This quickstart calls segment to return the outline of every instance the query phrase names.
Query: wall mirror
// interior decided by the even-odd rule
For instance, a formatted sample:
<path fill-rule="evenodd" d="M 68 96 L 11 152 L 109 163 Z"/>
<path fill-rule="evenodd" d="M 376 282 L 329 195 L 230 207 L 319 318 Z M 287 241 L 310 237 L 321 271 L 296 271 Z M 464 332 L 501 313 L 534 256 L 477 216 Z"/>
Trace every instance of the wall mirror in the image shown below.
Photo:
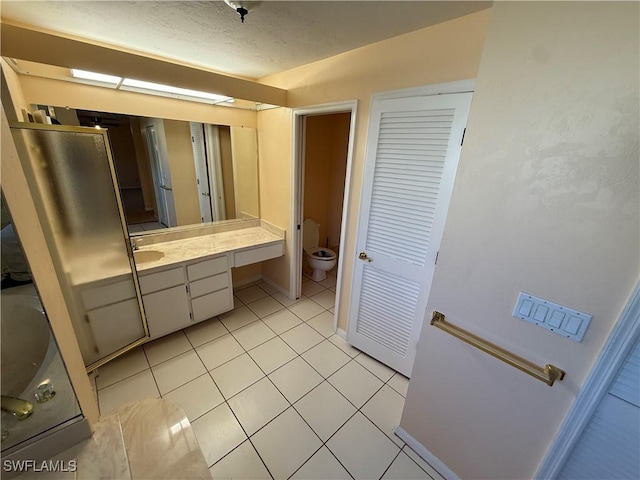
<path fill-rule="evenodd" d="M 190 225 L 259 217 L 257 130 L 253 128 L 206 124 L 175 120 L 53 107 L 55 119 L 64 125 L 80 125 L 107 129 L 117 172 L 120 193 L 130 234 L 136 236 L 160 229 L 185 227 Z"/>

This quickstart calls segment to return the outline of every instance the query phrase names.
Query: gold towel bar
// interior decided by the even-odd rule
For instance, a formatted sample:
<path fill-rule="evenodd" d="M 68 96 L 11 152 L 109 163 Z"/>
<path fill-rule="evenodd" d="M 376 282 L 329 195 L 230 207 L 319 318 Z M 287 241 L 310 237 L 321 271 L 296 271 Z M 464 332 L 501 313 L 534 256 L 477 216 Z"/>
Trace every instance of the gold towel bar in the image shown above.
<path fill-rule="evenodd" d="M 531 362 L 485 340 L 465 330 L 446 322 L 445 315 L 435 310 L 432 316 L 431 324 L 444 331 L 485 352 L 522 371 L 546 383 L 547 385 L 552 386 L 556 380 L 561 380 L 565 377 L 565 372 L 554 365 L 548 364 L 543 367 L 538 366 Z"/>

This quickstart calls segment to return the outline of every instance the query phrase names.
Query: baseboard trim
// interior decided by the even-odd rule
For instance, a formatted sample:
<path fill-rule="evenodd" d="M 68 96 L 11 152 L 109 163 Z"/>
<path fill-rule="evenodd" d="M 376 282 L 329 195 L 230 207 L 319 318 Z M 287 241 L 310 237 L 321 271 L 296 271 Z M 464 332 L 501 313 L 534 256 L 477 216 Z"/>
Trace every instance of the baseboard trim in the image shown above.
<path fill-rule="evenodd" d="M 460 480 L 460 478 L 445 464 L 428 450 L 418 441 L 400 426 L 395 429 L 395 434 L 402 440 L 424 460 L 436 470 L 441 475 L 448 480 Z"/>
<path fill-rule="evenodd" d="M 291 299 L 289 291 L 284 289 L 270 279 L 262 275 L 261 279 L 267 284 L 275 289 L 280 293 L 287 297 L 287 298 Z"/>
<path fill-rule="evenodd" d="M 347 332 L 345 330 L 338 328 L 337 327 L 336 334 L 339 336 L 345 340 L 346 340 L 347 336 Z"/>

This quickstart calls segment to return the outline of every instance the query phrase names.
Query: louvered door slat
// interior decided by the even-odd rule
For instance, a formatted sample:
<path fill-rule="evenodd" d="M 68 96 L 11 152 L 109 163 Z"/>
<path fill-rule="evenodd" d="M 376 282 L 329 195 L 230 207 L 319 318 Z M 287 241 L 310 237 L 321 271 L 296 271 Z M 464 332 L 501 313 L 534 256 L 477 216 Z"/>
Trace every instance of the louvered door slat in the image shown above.
<path fill-rule="evenodd" d="M 633 350 L 618 375 L 611 388 L 610 393 L 640 408 L 640 343 L 638 343 Z"/>
<path fill-rule="evenodd" d="M 354 290 L 356 298 L 350 311 L 348 340 L 355 346 L 406 375 L 410 372 L 433 269 L 433 260 L 442 232 L 443 220 L 451 190 L 459 151 L 459 143 L 469 106 L 471 94 L 456 94 L 410 99 L 377 101 L 372 104 L 363 193 L 363 208 L 358 234 L 358 251 L 365 251 L 366 263 L 356 263 Z"/>

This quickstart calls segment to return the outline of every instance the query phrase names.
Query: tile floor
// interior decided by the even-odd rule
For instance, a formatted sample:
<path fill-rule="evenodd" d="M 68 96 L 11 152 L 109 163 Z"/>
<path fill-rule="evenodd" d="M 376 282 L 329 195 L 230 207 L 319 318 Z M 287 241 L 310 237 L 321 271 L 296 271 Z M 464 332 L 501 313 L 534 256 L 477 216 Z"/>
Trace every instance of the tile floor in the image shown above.
<path fill-rule="evenodd" d="M 139 233 L 141 232 L 167 228 L 166 226 L 161 223 L 156 221 L 157 222 L 149 222 L 136 224 L 132 224 L 128 225 L 129 233 Z"/>
<path fill-rule="evenodd" d="M 180 405 L 188 416 L 213 478 L 278 479 L 441 479 L 440 475 L 392 433 L 400 418 L 408 384 L 406 378 L 350 346 L 332 331 L 336 276 L 330 274 L 325 281 L 318 283 L 305 278 L 302 298 L 293 302 L 262 281 L 235 291 L 235 310 L 149 343 L 102 367 L 96 379 L 100 408 L 103 415 L 132 401 L 161 397 Z"/>

